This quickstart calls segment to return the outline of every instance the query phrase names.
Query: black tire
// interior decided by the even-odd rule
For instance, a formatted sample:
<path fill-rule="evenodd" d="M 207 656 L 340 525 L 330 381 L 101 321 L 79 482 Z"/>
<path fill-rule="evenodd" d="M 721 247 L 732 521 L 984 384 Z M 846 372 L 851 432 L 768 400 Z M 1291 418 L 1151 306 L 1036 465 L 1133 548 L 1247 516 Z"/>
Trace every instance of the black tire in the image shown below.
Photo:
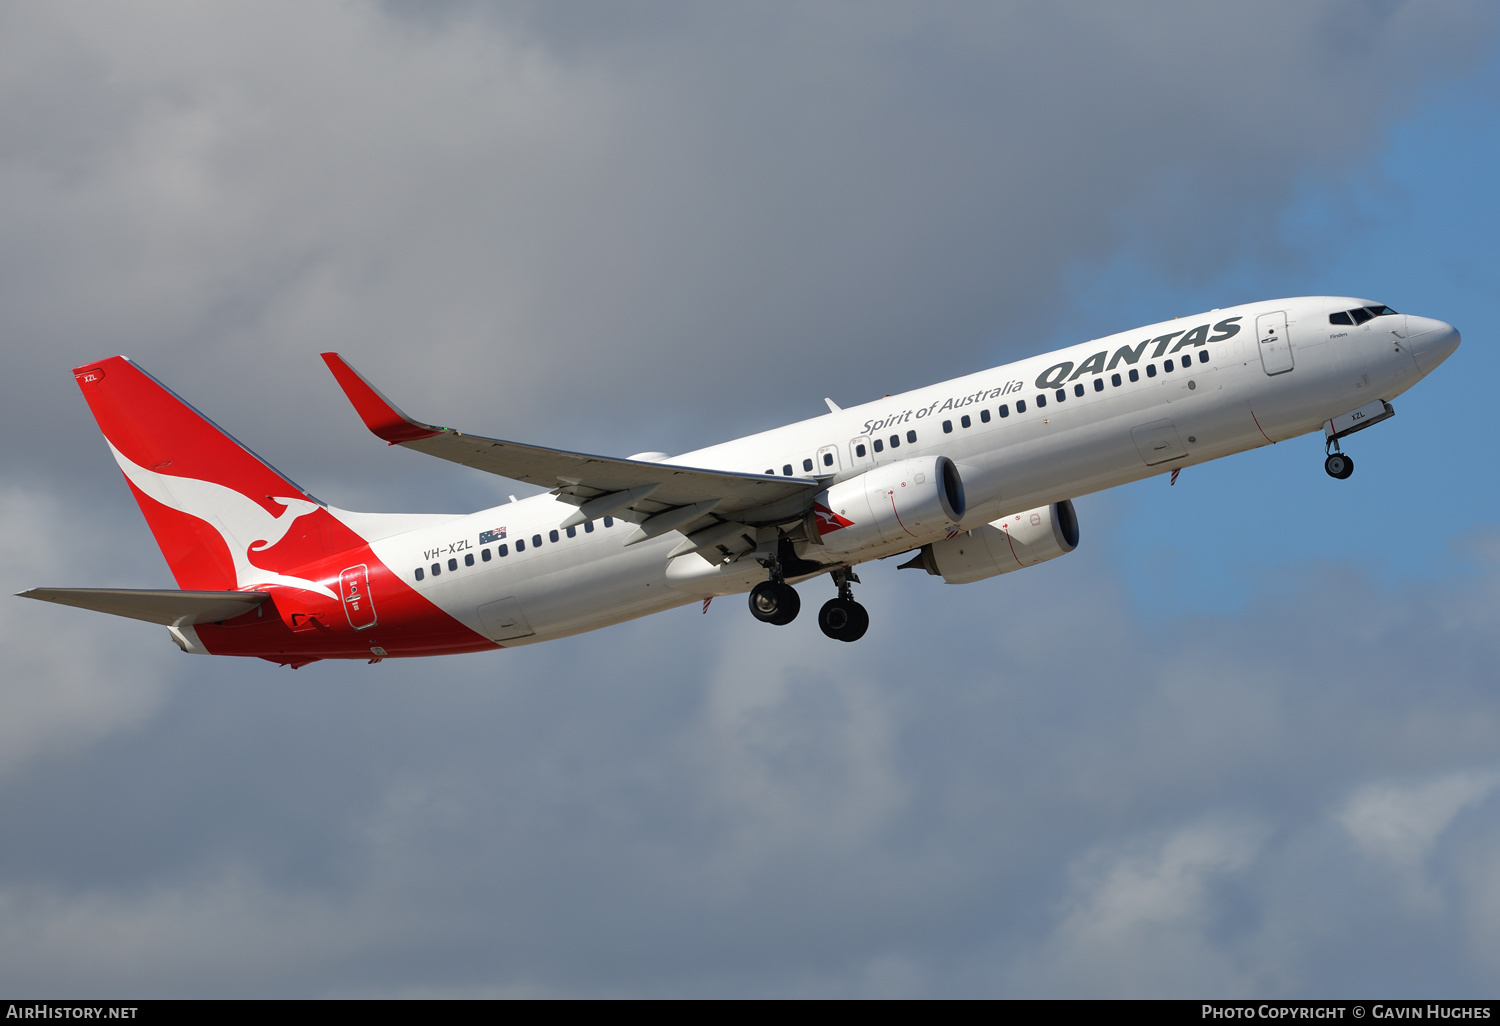
<path fill-rule="evenodd" d="M 850 642 L 858 640 L 867 631 L 869 623 L 868 613 L 858 602 L 841 598 L 834 598 L 825 603 L 820 610 L 818 617 L 819 626 L 825 635 L 835 640 Z"/>
<path fill-rule="evenodd" d="M 756 585 L 749 594 L 749 607 L 753 616 L 760 621 L 777 625 L 786 625 L 793 621 L 800 611 L 800 596 L 789 584 L 767 581 Z"/>
<path fill-rule="evenodd" d="M 854 620 L 851 608 L 855 603 L 836 597 L 827 601 L 821 608 L 818 615 L 818 624 L 821 631 L 827 636 L 836 640 L 841 640 L 843 634 Z"/>
<path fill-rule="evenodd" d="M 862 638 L 866 633 L 870 625 L 869 615 L 865 607 L 857 602 L 852 602 L 854 616 L 848 628 L 839 640 L 847 642 L 853 642 Z"/>
<path fill-rule="evenodd" d="M 1339 480 L 1349 479 L 1353 472 L 1353 462 L 1351 457 L 1342 453 L 1332 453 L 1325 461 L 1325 471 L 1332 477 Z"/>

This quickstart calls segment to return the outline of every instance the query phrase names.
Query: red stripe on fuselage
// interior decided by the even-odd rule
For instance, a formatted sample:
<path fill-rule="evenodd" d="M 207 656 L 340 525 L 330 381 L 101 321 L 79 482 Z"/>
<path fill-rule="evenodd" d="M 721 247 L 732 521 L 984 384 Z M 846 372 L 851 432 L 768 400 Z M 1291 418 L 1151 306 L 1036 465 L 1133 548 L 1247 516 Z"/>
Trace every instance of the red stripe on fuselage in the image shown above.
<path fill-rule="evenodd" d="M 455 619 L 421 595 L 379 561 L 366 543 L 297 568 L 278 568 L 278 573 L 308 580 L 339 594 L 341 571 L 360 564 L 367 566 L 367 588 L 361 601 L 374 606 L 376 624 L 360 631 L 353 628 L 339 598 L 280 584 L 255 587 L 273 597 L 255 611 L 218 624 L 200 624 L 195 628 L 200 641 L 212 654 L 265 657 L 280 661 L 335 658 L 370 659 L 374 648 L 382 648 L 386 657 L 453 654 L 502 648 Z"/>

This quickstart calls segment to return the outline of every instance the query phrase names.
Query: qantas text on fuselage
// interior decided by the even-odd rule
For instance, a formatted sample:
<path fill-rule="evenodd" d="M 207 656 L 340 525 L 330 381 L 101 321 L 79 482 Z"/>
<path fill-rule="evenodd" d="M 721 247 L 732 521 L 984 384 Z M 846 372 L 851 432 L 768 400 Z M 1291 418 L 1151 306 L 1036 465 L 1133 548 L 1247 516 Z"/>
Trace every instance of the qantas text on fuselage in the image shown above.
<path fill-rule="evenodd" d="M 1307 297 L 1250 304 L 1143 328 L 846 409 L 686 454 L 605 457 L 473 435 L 408 418 L 335 353 L 323 358 L 366 426 L 385 441 L 547 489 L 543 494 L 468 515 L 367 514 L 320 502 L 235 441 L 127 358 L 113 357 L 75 369 L 75 377 L 180 589 L 36 588 L 23 595 L 165 624 L 176 644 L 189 653 L 256 656 L 296 667 L 322 658 L 382 658 L 485 650 L 563 637 L 715 596 L 746 593 L 755 619 L 786 625 L 801 609 L 796 583 L 827 575 L 834 590 L 817 617 L 829 637 L 850 642 L 866 633 L 869 614 L 852 596 L 857 564 L 910 552 L 903 564 L 956 584 L 983 580 L 1065 554 L 1078 545 L 1073 497 L 1321 430 L 1329 476 L 1346 479 L 1354 467 L 1342 440 L 1393 415 L 1392 401 L 1446 359 L 1460 343 L 1452 325 L 1351 297 Z"/>

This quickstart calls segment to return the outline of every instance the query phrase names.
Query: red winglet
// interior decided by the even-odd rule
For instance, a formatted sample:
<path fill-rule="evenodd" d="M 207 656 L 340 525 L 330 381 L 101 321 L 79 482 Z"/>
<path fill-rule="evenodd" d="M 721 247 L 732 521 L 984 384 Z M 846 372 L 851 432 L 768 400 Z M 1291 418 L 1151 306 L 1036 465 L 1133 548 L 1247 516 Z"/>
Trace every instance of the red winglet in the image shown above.
<path fill-rule="evenodd" d="M 392 445 L 434 437 L 443 433 L 442 429 L 416 422 L 407 416 L 336 353 L 328 352 L 321 356 L 369 430 Z"/>

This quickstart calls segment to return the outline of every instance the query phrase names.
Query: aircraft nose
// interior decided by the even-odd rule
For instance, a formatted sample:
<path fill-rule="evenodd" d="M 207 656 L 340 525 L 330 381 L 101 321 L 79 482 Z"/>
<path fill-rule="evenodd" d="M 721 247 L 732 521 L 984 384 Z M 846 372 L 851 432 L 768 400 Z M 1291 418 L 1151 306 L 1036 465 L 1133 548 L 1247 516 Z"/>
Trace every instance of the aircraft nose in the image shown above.
<path fill-rule="evenodd" d="M 1450 324 L 1436 319 L 1407 315 L 1407 343 L 1421 372 L 1425 375 L 1434 369 L 1457 349 L 1461 340 L 1460 333 Z"/>

